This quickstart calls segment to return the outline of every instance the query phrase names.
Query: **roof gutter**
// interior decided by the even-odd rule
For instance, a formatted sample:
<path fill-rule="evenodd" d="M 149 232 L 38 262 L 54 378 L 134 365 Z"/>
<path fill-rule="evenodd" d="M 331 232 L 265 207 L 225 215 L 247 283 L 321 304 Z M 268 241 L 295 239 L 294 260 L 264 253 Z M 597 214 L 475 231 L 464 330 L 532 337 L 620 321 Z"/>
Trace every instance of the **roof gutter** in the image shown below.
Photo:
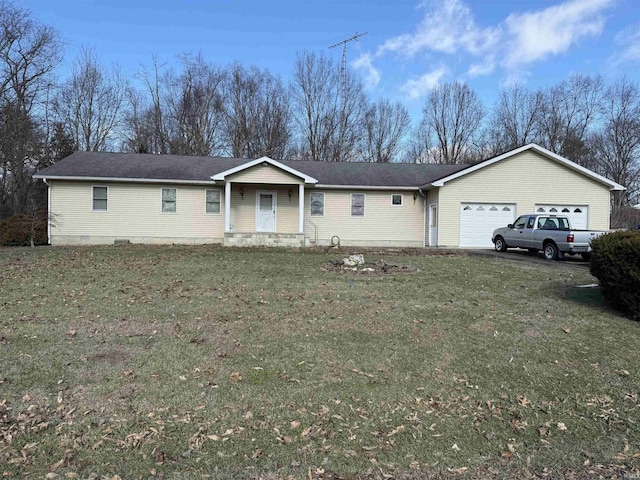
<path fill-rule="evenodd" d="M 412 187 L 406 186 L 376 186 L 354 185 L 342 185 L 320 184 L 316 184 L 315 188 L 329 189 L 348 190 L 352 190 L 356 189 L 363 190 L 371 190 L 394 191 L 412 191 L 419 190 L 420 187 L 416 186 Z"/>
<path fill-rule="evenodd" d="M 37 174 L 32 177 L 36 179 L 51 180 L 84 181 L 110 182 L 129 183 L 144 183 L 167 184 L 207 185 L 215 185 L 216 182 L 209 180 L 188 180 L 166 179 L 129 178 L 117 177 L 103 177 L 81 176 L 44 176 Z"/>

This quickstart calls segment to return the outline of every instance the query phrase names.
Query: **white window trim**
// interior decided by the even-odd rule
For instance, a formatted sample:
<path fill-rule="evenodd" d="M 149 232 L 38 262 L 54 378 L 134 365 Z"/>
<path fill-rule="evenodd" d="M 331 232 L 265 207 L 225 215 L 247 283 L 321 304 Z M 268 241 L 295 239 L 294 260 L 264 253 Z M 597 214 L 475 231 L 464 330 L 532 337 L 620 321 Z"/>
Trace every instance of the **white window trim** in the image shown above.
<path fill-rule="evenodd" d="M 325 216 L 326 204 L 326 197 L 325 192 L 320 192 L 312 191 L 311 193 L 310 191 L 309 202 L 309 216 L 312 217 L 323 217 Z M 322 215 L 312 213 L 312 208 L 311 203 L 312 201 L 311 196 L 315 194 L 321 194 L 322 196 L 323 207 L 323 211 Z"/>
<path fill-rule="evenodd" d="M 109 211 L 110 197 L 109 186 L 107 185 L 92 185 L 91 188 L 91 211 L 97 213 L 108 213 Z M 94 188 L 97 188 L 95 187 L 102 188 L 106 188 L 107 190 L 107 208 L 104 210 L 95 210 L 94 207 Z"/>
<path fill-rule="evenodd" d="M 205 206 L 205 214 L 207 215 L 218 216 L 222 215 L 223 196 L 221 188 L 208 188 L 206 189 L 205 190 Z M 219 201 L 220 208 L 218 213 L 207 212 L 207 192 L 210 191 L 218 191 L 220 196 L 220 203 Z M 176 194 L 176 199 L 177 197 L 177 192 Z"/>
<path fill-rule="evenodd" d="M 404 196 L 403 194 L 399 194 L 395 193 L 397 194 L 391 194 L 391 206 L 394 207 L 402 207 L 404 203 Z M 396 196 L 400 196 L 400 203 L 398 204 L 394 204 L 393 201 L 393 197 Z"/>
<path fill-rule="evenodd" d="M 366 214 L 366 194 L 364 193 L 351 193 L 350 198 L 350 217 L 353 218 L 365 218 Z M 363 197 L 363 215 L 353 215 L 353 196 L 355 195 L 362 195 Z"/>
<path fill-rule="evenodd" d="M 177 215 L 178 197 L 178 188 L 170 187 L 161 187 L 160 192 L 160 210 L 161 214 L 173 215 Z M 163 202 L 162 191 L 166 189 L 166 190 L 170 190 L 172 189 L 176 191 L 176 196 L 175 205 L 176 207 L 174 212 L 164 211 L 163 208 Z"/>

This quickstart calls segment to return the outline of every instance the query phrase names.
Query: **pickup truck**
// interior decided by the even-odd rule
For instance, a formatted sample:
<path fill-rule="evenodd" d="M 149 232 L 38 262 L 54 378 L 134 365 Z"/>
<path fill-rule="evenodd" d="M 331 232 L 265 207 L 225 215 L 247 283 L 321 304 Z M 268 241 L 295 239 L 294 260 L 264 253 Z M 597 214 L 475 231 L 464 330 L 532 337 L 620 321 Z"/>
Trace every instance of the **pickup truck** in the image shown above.
<path fill-rule="evenodd" d="M 590 241 L 607 232 L 601 231 L 579 230 L 571 230 L 568 218 L 562 216 L 530 214 L 519 216 L 513 224 L 494 230 L 492 238 L 496 251 L 504 252 L 509 248 L 517 248 L 528 249 L 532 254 L 542 250 L 546 259 L 555 260 L 562 257 L 564 253 L 579 254 L 586 260 L 590 259 L 591 250 Z"/>

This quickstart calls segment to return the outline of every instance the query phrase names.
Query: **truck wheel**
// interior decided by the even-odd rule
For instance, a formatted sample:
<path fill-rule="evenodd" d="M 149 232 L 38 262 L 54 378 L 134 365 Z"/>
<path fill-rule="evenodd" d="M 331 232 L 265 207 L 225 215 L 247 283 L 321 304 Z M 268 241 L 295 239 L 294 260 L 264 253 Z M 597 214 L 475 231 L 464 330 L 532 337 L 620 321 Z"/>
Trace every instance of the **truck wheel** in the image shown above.
<path fill-rule="evenodd" d="M 559 254 L 558 249 L 555 243 L 551 242 L 549 242 L 544 245 L 544 251 L 543 249 L 545 259 L 550 260 L 557 260 Z"/>
<path fill-rule="evenodd" d="M 584 261 L 590 261 L 591 257 L 591 253 L 589 252 L 585 252 L 587 253 L 581 253 L 581 256 Z"/>
<path fill-rule="evenodd" d="M 502 236 L 497 236 L 494 243 L 495 247 L 495 250 L 499 252 L 505 252 L 507 249 L 507 245 Z"/>

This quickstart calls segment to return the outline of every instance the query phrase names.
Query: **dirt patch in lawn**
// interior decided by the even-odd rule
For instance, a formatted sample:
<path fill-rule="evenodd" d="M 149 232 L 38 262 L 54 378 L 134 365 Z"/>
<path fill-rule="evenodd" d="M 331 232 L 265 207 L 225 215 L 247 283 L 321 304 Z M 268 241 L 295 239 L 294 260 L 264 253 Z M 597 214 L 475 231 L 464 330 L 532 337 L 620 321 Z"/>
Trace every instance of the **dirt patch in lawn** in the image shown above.
<path fill-rule="evenodd" d="M 321 266 L 321 270 L 326 272 L 343 273 L 366 275 L 382 275 L 408 273 L 415 273 L 419 271 L 418 267 L 393 262 L 391 263 L 384 260 L 380 260 L 373 262 L 356 263 L 350 262 L 345 259 L 336 259 L 327 262 Z"/>
<path fill-rule="evenodd" d="M 370 256 L 412 256 L 419 257 L 442 256 L 468 256 L 467 250 L 455 249 L 431 248 L 406 248 L 362 247 L 353 248 L 343 247 L 339 248 L 333 247 L 318 247 L 319 250 L 329 253 L 335 252 L 338 255 L 363 254 Z"/>
<path fill-rule="evenodd" d="M 104 362 L 114 364 L 124 363 L 130 356 L 128 353 L 120 350 L 110 350 L 107 351 L 90 355 L 87 358 L 88 361 L 99 362 Z"/>
<path fill-rule="evenodd" d="M 486 334 L 484 335 L 494 334 L 496 327 L 494 322 L 489 320 L 481 320 L 470 325 L 469 325 L 468 329 L 471 333 L 480 334 Z"/>

